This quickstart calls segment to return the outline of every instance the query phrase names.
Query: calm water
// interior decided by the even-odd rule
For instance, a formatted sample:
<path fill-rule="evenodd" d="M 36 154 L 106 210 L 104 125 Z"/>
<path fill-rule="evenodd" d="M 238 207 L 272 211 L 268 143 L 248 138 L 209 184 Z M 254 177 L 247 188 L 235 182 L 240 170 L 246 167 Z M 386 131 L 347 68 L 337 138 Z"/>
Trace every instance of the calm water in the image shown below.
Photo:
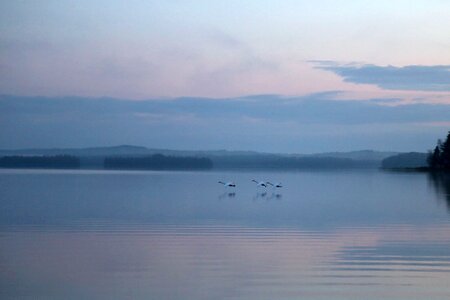
<path fill-rule="evenodd" d="M 80 171 L 33 171 L 1 170 L 0 175 L 0 299 L 7 299 L 125 299 L 424 299 L 450 299 L 450 180 L 444 176 L 432 177 L 426 174 L 410 173 L 390 173 L 377 171 L 276 173 L 272 172 L 128 172 Z M 254 179 L 281 181 L 285 186 L 279 190 L 258 188 L 250 181 Z M 237 182 L 235 190 L 218 185 L 217 180 Z"/>

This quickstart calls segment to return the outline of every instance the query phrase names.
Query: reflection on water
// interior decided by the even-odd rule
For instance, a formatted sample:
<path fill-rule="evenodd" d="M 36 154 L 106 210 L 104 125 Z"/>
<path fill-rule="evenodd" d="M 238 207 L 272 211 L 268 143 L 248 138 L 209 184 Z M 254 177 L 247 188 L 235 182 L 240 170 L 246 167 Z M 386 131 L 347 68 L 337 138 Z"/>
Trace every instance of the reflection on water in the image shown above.
<path fill-rule="evenodd" d="M 44 298 L 163 299 L 370 299 L 446 299 L 450 294 L 449 280 L 450 276 L 450 228 L 448 224 L 425 226 L 398 225 L 375 227 L 341 228 L 329 231 L 308 231 L 292 228 L 266 228 L 216 225 L 212 223 L 207 225 L 192 225 L 100 224 L 92 223 L 78 227 L 73 225 L 62 228 L 29 228 L 17 227 L 1 235 L 2 270 L 0 274 L 2 285 L 0 295 L 5 298 L 17 296 L 40 296 Z"/>
<path fill-rule="evenodd" d="M 237 195 L 236 194 L 235 192 L 224 192 L 223 194 L 219 195 L 219 197 L 217 198 L 222 199 L 229 198 L 233 198 Z"/>
<path fill-rule="evenodd" d="M 439 199 L 442 199 L 446 204 L 448 210 L 450 213 L 450 175 L 449 173 L 441 172 L 431 172 L 433 173 L 429 173 L 428 177 L 430 181 L 435 189 L 439 197 Z"/>
<path fill-rule="evenodd" d="M 263 192 L 257 192 L 253 198 L 254 201 L 262 199 L 265 199 L 267 195 L 267 192 L 265 191 Z"/>
<path fill-rule="evenodd" d="M 32 298 L 58 299 L 450 299 L 450 225 L 447 207 L 441 205 L 442 199 L 448 200 L 448 177 L 430 177 L 431 189 L 426 174 L 397 174 L 377 172 L 334 172 L 258 174 L 248 173 L 218 174 L 211 172 L 128 172 L 2 171 L 0 175 L 0 299 Z M 287 188 L 262 190 L 247 182 L 256 177 L 280 178 Z M 217 186 L 217 178 L 231 177 L 241 184 L 232 190 Z"/>
<path fill-rule="evenodd" d="M 266 201 L 273 200 L 281 200 L 282 198 L 282 194 L 280 193 L 271 192 L 269 193 L 265 191 L 263 192 L 258 192 L 252 197 L 253 201 L 264 200 L 268 200 Z"/>

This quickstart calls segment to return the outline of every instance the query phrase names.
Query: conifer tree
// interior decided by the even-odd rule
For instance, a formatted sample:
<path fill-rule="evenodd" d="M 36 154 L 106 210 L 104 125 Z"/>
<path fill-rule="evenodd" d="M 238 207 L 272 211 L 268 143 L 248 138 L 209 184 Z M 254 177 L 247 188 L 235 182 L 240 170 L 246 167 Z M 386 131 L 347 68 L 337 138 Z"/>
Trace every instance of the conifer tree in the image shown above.
<path fill-rule="evenodd" d="M 450 131 L 449 131 L 445 141 L 443 142 L 439 139 L 435 148 L 434 151 L 430 152 L 427 159 L 428 164 L 431 169 L 435 170 L 437 169 L 450 170 Z"/>
<path fill-rule="evenodd" d="M 439 146 L 436 146 L 433 152 L 430 152 L 427 160 L 428 164 L 431 169 L 437 169 L 439 168 L 441 163 L 440 160 L 441 151 Z"/>
<path fill-rule="evenodd" d="M 441 164 L 443 168 L 449 170 L 450 168 L 450 130 L 445 141 L 442 145 L 441 150 L 441 154 L 440 156 L 441 160 Z"/>

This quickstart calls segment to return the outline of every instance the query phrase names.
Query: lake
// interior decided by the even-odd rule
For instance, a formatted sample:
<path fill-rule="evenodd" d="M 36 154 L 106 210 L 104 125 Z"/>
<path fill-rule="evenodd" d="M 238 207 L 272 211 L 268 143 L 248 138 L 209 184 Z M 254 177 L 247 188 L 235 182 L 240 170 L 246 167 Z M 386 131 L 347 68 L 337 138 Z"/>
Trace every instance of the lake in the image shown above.
<path fill-rule="evenodd" d="M 340 299 L 450 299 L 450 187 L 448 177 L 417 173 L 386 172 L 375 170 L 278 172 L 183 172 L 59 170 L 0 170 L 0 299 Z M 251 179 L 283 182 L 283 189 L 257 188 Z M 227 188 L 218 184 L 219 180 L 236 182 L 236 188 Z"/>

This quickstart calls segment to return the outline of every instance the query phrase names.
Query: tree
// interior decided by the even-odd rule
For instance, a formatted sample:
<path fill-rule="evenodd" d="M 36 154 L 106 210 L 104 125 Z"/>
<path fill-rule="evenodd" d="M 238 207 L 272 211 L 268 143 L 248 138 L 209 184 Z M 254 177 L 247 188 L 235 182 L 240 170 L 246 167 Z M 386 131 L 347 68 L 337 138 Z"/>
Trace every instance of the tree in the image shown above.
<path fill-rule="evenodd" d="M 445 141 L 442 145 L 441 152 L 441 163 L 444 169 L 450 169 L 450 130 Z"/>
<path fill-rule="evenodd" d="M 435 148 L 434 151 L 430 152 L 428 157 L 427 160 L 429 167 L 434 170 L 439 169 L 450 170 L 450 131 L 449 131 L 445 141 L 443 142 L 439 139 Z"/>
<path fill-rule="evenodd" d="M 428 164 L 431 169 L 435 169 L 439 168 L 441 163 L 440 158 L 441 154 L 440 147 L 438 146 L 436 146 L 433 152 L 430 152 L 428 157 L 427 160 Z"/>

